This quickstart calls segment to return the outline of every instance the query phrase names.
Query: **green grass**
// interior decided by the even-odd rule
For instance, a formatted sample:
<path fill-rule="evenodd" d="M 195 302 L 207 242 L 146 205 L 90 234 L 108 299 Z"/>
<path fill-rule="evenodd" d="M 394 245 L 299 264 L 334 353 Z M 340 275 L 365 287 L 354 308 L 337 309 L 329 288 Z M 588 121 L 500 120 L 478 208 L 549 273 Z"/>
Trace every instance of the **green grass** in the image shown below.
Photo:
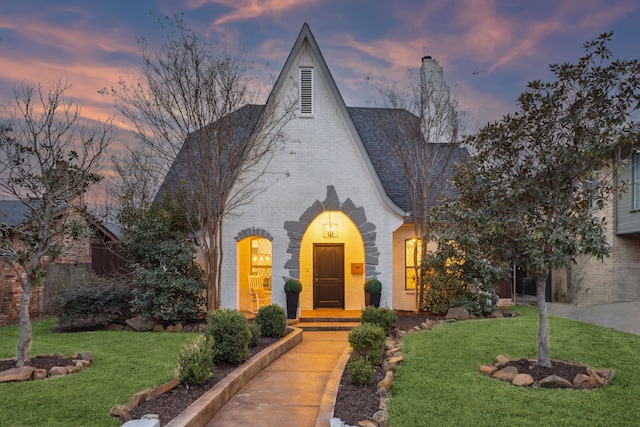
<path fill-rule="evenodd" d="M 517 388 L 479 373 L 477 368 L 483 364 L 490 364 L 498 354 L 505 354 L 513 359 L 536 357 L 538 313 L 534 307 L 517 307 L 522 316 L 515 318 L 469 321 L 445 324 L 429 332 L 411 335 L 403 340 L 405 362 L 398 368 L 389 408 L 390 421 L 393 427 L 437 426 L 591 426 L 640 426 L 640 336 L 613 330 L 550 315 L 550 351 L 552 359 L 561 359 L 584 363 L 596 368 L 613 368 L 616 376 L 608 386 L 590 390 Z"/>
<path fill-rule="evenodd" d="M 95 361 L 90 367 L 77 374 L 38 381 L 0 384 L 0 426 L 120 426 L 119 420 L 108 415 L 112 406 L 127 403 L 136 392 L 158 385 L 173 378 L 178 355 L 186 339 L 193 334 L 148 333 L 115 331 L 108 331 L 56 334 L 49 331 L 55 324 L 55 319 L 38 320 L 33 323 L 33 341 L 31 355 L 50 353 L 72 354 L 81 351 L 90 351 Z M 19 333 L 16 326 L 0 327 L 0 358 L 15 358 Z"/>

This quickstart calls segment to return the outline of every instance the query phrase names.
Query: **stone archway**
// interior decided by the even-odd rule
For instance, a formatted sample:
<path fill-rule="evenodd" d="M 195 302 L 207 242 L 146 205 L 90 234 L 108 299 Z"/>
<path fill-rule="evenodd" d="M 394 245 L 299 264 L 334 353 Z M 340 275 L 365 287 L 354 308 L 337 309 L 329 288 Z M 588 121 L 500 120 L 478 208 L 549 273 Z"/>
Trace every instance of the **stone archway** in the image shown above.
<path fill-rule="evenodd" d="M 375 271 L 379 261 L 379 253 L 376 243 L 376 226 L 367 220 L 364 207 L 357 207 L 349 197 L 341 204 L 334 186 L 330 184 L 327 188 L 327 194 L 324 201 L 316 200 L 300 217 L 297 221 L 286 221 L 284 226 L 290 240 L 287 252 L 291 254 L 290 259 L 285 263 L 285 267 L 289 272 L 289 276 L 283 279 L 293 278 L 300 279 L 300 249 L 303 236 L 309 225 L 318 215 L 327 210 L 340 211 L 352 220 L 359 231 L 363 239 L 365 254 L 365 278 L 375 277 L 381 273 Z"/>

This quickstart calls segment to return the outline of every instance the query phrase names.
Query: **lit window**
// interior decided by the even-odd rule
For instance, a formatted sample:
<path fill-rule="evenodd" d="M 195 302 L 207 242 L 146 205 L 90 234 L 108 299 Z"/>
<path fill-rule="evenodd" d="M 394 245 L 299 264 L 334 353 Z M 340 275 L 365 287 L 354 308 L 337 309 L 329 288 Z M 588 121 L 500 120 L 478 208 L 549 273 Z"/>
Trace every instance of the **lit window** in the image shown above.
<path fill-rule="evenodd" d="M 272 252 L 272 244 L 268 239 L 262 238 L 251 238 L 251 261 L 250 268 L 251 270 L 250 275 L 260 275 L 263 279 L 265 288 L 270 289 L 272 272 L 272 260 L 271 256 Z"/>
<path fill-rule="evenodd" d="M 303 115 L 313 115 L 313 68 L 300 68 L 300 95 L 299 93 L 300 101 L 300 113 Z"/>
<path fill-rule="evenodd" d="M 416 270 L 417 260 L 421 259 L 421 239 L 405 239 L 405 290 L 415 290 L 417 281 Z"/>

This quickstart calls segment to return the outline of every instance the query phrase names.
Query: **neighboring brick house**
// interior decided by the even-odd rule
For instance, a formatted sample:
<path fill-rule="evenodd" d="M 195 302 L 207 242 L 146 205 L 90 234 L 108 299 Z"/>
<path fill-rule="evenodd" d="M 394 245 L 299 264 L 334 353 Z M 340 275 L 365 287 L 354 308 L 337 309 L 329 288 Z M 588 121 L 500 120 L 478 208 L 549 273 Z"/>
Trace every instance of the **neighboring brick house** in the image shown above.
<path fill-rule="evenodd" d="M 598 216 L 606 219 L 607 240 L 611 248 L 610 256 L 601 261 L 593 257 L 580 256 L 571 268 L 571 278 L 573 282 L 573 292 L 567 290 L 567 274 L 565 270 L 554 272 L 552 282 L 554 299 L 563 300 L 581 305 L 588 305 L 619 302 L 640 301 L 640 152 L 633 150 L 628 150 L 622 154 L 623 161 L 620 170 L 616 170 L 615 179 L 619 184 L 624 181 L 628 184 L 626 191 L 617 193 L 612 201 L 605 205 L 604 211 L 598 212 Z M 598 172 L 603 175 L 611 172 L 609 169 Z"/>
<path fill-rule="evenodd" d="M 118 236 L 95 217 L 87 212 L 83 202 L 79 205 L 72 203 L 65 207 L 65 214 L 76 220 L 85 222 L 93 232 L 92 237 L 75 240 L 69 237 L 63 238 L 64 253 L 54 261 L 52 270 L 56 270 L 56 266 L 71 266 L 91 269 L 100 275 L 123 267 L 127 263 L 115 251 L 115 245 L 118 240 Z M 16 270 L 6 263 L 0 261 L 0 314 L 9 319 L 17 318 L 19 313 L 19 306 L 22 289 L 19 278 L 16 274 Z M 19 200 L 0 200 L 0 223 L 7 232 L 1 238 L 6 239 L 18 239 L 15 231 L 25 219 L 29 208 Z M 30 306 L 31 314 L 41 314 L 47 311 L 55 280 L 49 277 L 44 285 L 34 289 Z"/>
<path fill-rule="evenodd" d="M 414 286 L 410 256 L 414 233 L 410 218 L 411 206 L 408 188 L 399 159 L 390 158 L 388 129 L 382 129 L 390 110 L 381 108 L 347 108 L 310 28 L 305 24 L 294 44 L 269 99 L 284 99 L 290 93 L 299 93 L 299 104 L 294 118 L 286 125 L 287 145 L 270 161 L 264 180 L 276 177 L 249 205 L 241 206 L 224 219 L 221 306 L 243 310 L 250 310 L 249 276 L 262 275 L 265 287 L 271 288 L 271 302 L 285 306 L 284 282 L 288 278 L 299 278 L 303 285 L 300 301 L 301 309 L 331 308 L 357 310 L 365 305 L 363 286 L 366 279 L 376 277 L 383 283 L 381 305 L 403 310 L 415 310 Z M 182 163 L 178 157 L 165 178 L 157 197 L 187 181 Z M 439 76 L 442 86 L 442 68 L 430 57 L 423 57 L 421 75 L 429 73 Z M 449 165 L 466 159 L 467 151 L 458 146 L 453 152 Z M 257 117 L 251 113 L 263 106 L 247 105 L 231 115 Z M 235 119 L 245 127 L 235 134 L 244 135 L 251 131 L 253 122 Z M 404 110 L 399 110 L 419 126 L 420 118 Z M 188 148 L 186 142 L 179 156 L 183 156 Z M 434 200 L 441 196 L 441 192 L 431 195 Z"/>

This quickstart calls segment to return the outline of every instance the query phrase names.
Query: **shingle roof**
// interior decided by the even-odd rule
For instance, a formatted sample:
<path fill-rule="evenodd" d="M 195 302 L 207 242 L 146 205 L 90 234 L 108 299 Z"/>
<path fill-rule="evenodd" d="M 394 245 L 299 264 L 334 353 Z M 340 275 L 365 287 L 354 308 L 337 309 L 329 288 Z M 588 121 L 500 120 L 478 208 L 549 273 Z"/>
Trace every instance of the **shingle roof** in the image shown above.
<path fill-rule="evenodd" d="M 251 105 L 246 105 L 224 117 L 217 122 L 208 126 L 212 129 L 205 130 L 204 135 L 208 134 L 217 127 L 224 131 L 233 126 L 235 130 L 232 132 L 224 132 L 230 134 L 233 139 L 239 140 L 249 138 L 255 126 L 259 119 L 264 107 L 263 105 Z M 190 183 L 187 174 L 187 169 L 194 166 L 185 157 L 190 148 L 196 151 L 194 154 L 199 154 L 197 148 L 192 147 L 192 139 L 194 134 L 192 133 L 187 138 L 166 175 L 155 197 L 155 202 L 160 202 L 164 194 L 168 192 L 175 192 L 183 188 Z M 198 164 L 200 159 L 195 159 Z M 205 167 L 211 167 L 210 164 Z"/>
<path fill-rule="evenodd" d="M 0 224 L 9 226 L 14 227 L 18 225 L 24 221 L 29 212 L 28 206 L 19 200 L 0 200 Z"/>
<path fill-rule="evenodd" d="M 407 212 L 412 211 L 409 187 L 404 171 L 401 160 L 393 150 L 389 141 L 390 135 L 400 134 L 397 123 L 404 123 L 411 124 L 416 130 L 420 128 L 420 118 L 406 110 L 393 110 L 385 108 L 373 108 L 349 107 L 348 110 L 364 145 L 387 194 L 395 204 Z M 455 146 L 452 151 L 444 172 L 440 169 L 431 171 L 434 181 L 429 199 L 431 205 L 442 196 L 454 196 L 453 190 L 446 182 L 453 174 L 452 164 L 464 161 L 467 156 L 467 150 L 460 146 Z M 445 144 L 437 144 L 431 143 L 427 146 L 434 152 L 444 153 L 448 149 L 443 149 Z M 392 120 L 392 114 L 402 116 L 397 120 Z M 421 144 L 422 140 L 416 140 L 416 144 Z"/>
<path fill-rule="evenodd" d="M 402 163 L 391 149 L 389 141 L 389 134 L 395 132 L 392 128 L 395 122 L 390 119 L 389 110 L 384 108 L 374 108 L 348 107 L 348 111 L 386 193 L 395 204 L 407 213 L 412 211 L 409 186 L 404 173 Z M 175 191 L 188 182 L 184 162 L 179 159 L 186 155 L 189 145 L 188 138 L 165 178 L 156 196 L 156 201 L 160 200 L 163 194 L 168 191 Z M 465 148 L 459 146 L 453 149 L 447 168 L 438 178 L 438 182 L 433 186 L 429 201 L 432 203 L 442 196 L 454 196 L 453 190 L 444 182 L 450 178 L 453 172 L 451 165 L 464 161 L 468 154 Z M 238 136 L 247 137 L 255 125 L 258 114 L 254 113 L 263 106 L 249 105 L 229 115 L 228 120 L 237 122 L 239 127 Z M 405 110 L 395 110 L 404 116 L 407 122 L 416 121 L 415 125 L 419 127 L 419 118 Z M 249 113 L 244 109 L 251 109 L 252 120 L 248 121 L 239 120 L 243 115 Z M 435 150 L 442 148 L 442 144 L 429 144 Z M 438 175 L 441 171 L 434 171 Z"/>

